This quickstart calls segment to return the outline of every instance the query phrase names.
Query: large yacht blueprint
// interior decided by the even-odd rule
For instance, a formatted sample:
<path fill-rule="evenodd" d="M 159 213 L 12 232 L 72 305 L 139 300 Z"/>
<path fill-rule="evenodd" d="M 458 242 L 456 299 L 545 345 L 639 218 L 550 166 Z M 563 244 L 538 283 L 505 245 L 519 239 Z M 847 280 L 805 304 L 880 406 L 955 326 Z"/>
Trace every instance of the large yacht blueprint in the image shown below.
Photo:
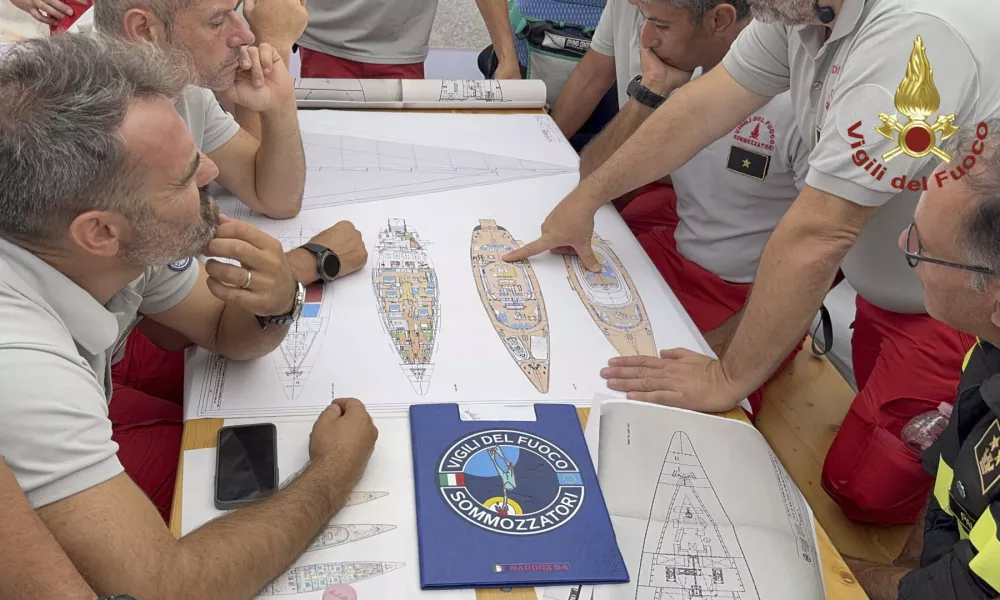
<path fill-rule="evenodd" d="M 433 368 L 433 359 L 440 323 L 437 275 L 417 232 L 407 226 L 405 220 L 393 218 L 380 230 L 376 246 L 377 260 L 372 272 L 372 281 L 378 310 L 383 328 L 390 337 L 393 348 L 400 358 L 400 365 L 417 394 L 423 395 L 428 392 Z"/>
<path fill-rule="evenodd" d="M 602 267 L 601 272 L 595 273 L 585 269 L 576 255 L 564 255 L 569 282 L 587 308 L 591 317 L 620 355 L 657 355 L 652 329 L 647 312 L 630 276 L 608 243 L 595 233 L 592 240 L 593 250 Z"/>
<path fill-rule="evenodd" d="M 471 245 L 471 260 L 476 286 L 492 325 L 513 359 L 539 392 L 547 393 L 549 386 L 549 330 L 544 301 L 533 269 L 526 260 L 510 263 L 503 261 L 502 256 L 520 245 L 505 228 L 497 226 L 494 220 L 481 219 L 473 231 Z"/>
<path fill-rule="evenodd" d="M 710 598 L 732 600 L 760 600 L 734 529 L 686 433 L 677 430 L 671 438 L 654 495 L 637 578 L 636 600 L 689 600 L 699 598 Z"/>
<path fill-rule="evenodd" d="M 337 583 L 350 584 L 382 575 L 405 566 L 403 562 L 376 562 L 357 561 L 353 562 L 334 562 L 296 567 L 266 585 L 258 595 L 263 596 L 289 595 L 313 592 L 321 592 L 330 586 Z"/>
<path fill-rule="evenodd" d="M 395 529 L 396 525 L 385 525 L 327 524 L 309 546 L 306 551 L 314 551 L 346 544 L 378 535 Z"/>

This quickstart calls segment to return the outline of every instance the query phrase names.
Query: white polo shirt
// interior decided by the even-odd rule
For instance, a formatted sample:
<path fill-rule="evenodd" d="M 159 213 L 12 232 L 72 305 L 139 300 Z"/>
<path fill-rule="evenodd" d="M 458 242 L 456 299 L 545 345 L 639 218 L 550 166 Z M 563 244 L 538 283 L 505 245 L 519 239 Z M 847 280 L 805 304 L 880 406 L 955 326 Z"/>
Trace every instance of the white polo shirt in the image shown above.
<path fill-rule="evenodd" d="M 112 393 L 111 365 L 140 313 L 153 314 L 174 307 L 189 294 L 198 279 L 199 263 L 191 258 L 168 266 L 149 268 L 102 306 L 95 298 L 56 269 L 24 249 L 0 238 L 0 382 L 0 452 L 14 473 L 32 506 L 36 508 L 64 499 L 110 479 L 123 471 L 107 412 Z"/>
<path fill-rule="evenodd" d="M 825 26 L 785 26 L 755 21 L 742 32 L 722 62 L 727 70 L 743 87 L 762 95 L 774 95 L 790 90 L 795 117 L 811 151 L 806 183 L 817 189 L 865 206 L 881 207 L 866 226 L 842 265 L 846 278 L 862 297 L 878 306 L 896 312 L 925 313 L 919 283 L 897 247 L 897 237 L 910 222 L 921 190 L 900 192 L 892 183 L 917 178 L 918 186 L 940 161 L 933 154 L 914 159 L 902 153 L 886 161 L 881 155 L 897 147 L 898 133 L 892 131 L 893 141 L 879 134 L 875 128 L 884 125 L 878 115 L 894 116 L 902 126 L 911 119 L 894 105 L 896 92 L 906 76 L 917 36 L 921 37 L 940 99 L 939 106 L 929 106 L 928 123 L 936 123 L 938 115 L 955 114 L 954 125 L 973 128 L 984 118 L 997 115 L 1000 108 L 1000 73 L 985 62 L 994 51 L 1000 5 L 993 0 L 845 0 L 829 39 L 825 40 Z M 858 149 L 877 159 L 866 171 L 867 161 L 855 165 Z M 936 144 L 941 145 L 941 133 L 936 133 Z M 914 66 L 924 64 L 918 56 Z"/>
<path fill-rule="evenodd" d="M 430 36 L 439 0 L 336 0 L 334 1 L 309 3 L 309 18 L 307 28 L 296 43 L 305 48 L 356 62 L 379 64 L 402 64 L 423 63 L 428 54 Z"/>
<path fill-rule="evenodd" d="M 801 189 L 808 166 L 808 148 L 799 132 L 791 105 L 790 95 L 786 93 L 776 97 L 729 133 L 711 144 L 670 174 L 678 199 L 677 208 L 679 223 L 675 233 L 677 248 L 682 256 L 727 281 L 738 283 L 752 283 L 766 241 Z M 625 0 L 608 0 L 591 45 L 596 52 L 614 57 L 620 105 L 627 103 L 626 85 L 641 72 L 639 33 L 644 19 L 638 7 Z"/>
<path fill-rule="evenodd" d="M 197 148 L 206 154 L 210 154 L 227 143 L 239 132 L 241 128 L 232 115 L 223 110 L 213 92 L 209 89 L 195 86 L 187 86 L 182 95 L 175 101 L 174 106 L 185 123 L 195 142 Z"/>

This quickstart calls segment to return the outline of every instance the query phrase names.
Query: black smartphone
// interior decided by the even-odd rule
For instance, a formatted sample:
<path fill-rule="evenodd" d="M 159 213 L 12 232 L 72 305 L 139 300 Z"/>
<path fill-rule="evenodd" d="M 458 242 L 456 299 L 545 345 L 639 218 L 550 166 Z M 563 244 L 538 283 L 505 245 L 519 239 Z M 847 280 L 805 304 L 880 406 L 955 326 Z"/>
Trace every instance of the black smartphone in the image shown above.
<path fill-rule="evenodd" d="M 216 508 L 220 510 L 232 510 L 273 494 L 278 485 L 276 426 L 272 423 L 253 424 L 223 427 L 219 430 L 214 500 Z"/>

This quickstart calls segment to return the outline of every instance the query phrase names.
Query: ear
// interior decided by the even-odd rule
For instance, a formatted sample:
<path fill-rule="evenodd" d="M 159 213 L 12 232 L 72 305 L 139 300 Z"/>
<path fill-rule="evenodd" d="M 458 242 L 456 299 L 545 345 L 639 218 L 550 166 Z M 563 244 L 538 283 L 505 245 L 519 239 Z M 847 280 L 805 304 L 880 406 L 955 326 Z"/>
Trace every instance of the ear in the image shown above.
<path fill-rule="evenodd" d="M 86 252 L 96 257 L 108 258 L 116 256 L 123 247 L 130 241 L 132 232 L 131 227 L 125 216 L 119 213 L 104 211 L 88 211 L 77 216 L 69 226 L 69 238 L 72 243 Z"/>
<path fill-rule="evenodd" d="M 717 5 L 707 13 L 703 24 L 706 30 L 712 33 L 719 34 L 724 34 L 731 30 L 735 25 L 737 21 L 737 16 L 735 8 L 730 4 L 724 2 Z"/>
<path fill-rule="evenodd" d="M 156 43 L 166 43 L 166 26 L 152 11 L 141 8 L 134 8 L 126 11 L 123 21 L 123 31 L 126 38 L 130 41 L 146 41 Z"/>

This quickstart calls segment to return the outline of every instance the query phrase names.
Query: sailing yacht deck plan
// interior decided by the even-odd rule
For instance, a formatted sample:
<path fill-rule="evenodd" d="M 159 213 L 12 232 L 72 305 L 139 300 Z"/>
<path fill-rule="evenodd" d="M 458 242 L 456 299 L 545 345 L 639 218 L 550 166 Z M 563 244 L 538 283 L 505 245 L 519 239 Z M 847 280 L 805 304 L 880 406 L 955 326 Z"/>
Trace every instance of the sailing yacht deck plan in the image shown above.
<path fill-rule="evenodd" d="M 473 231 L 471 245 L 471 261 L 477 289 L 492 325 L 513 359 L 537 390 L 547 394 L 549 386 L 549 334 L 547 314 L 539 285 L 533 269 L 526 260 L 510 263 L 504 261 L 501 256 L 521 246 L 505 228 L 497 226 L 494 220 L 481 219 Z"/>
<path fill-rule="evenodd" d="M 378 535 L 395 529 L 396 525 L 357 525 L 349 524 L 345 525 L 327 524 L 306 550 L 308 552 L 338 546 Z"/>
<path fill-rule="evenodd" d="M 592 240 L 594 252 L 602 267 L 601 272 L 595 273 L 585 269 L 576 255 L 564 255 L 570 285 L 577 293 L 596 324 L 621 355 L 658 355 L 648 314 L 630 276 L 608 243 L 595 233 Z"/>
<path fill-rule="evenodd" d="M 346 507 L 360 504 L 379 499 L 389 494 L 386 492 L 351 492 L 344 506 Z"/>
<path fill-rule="evenodd" d="M 697 598 L 708 598 L 732 600 L 760 600 L 732 525 L 686 433 L 677 430 L 671 438 L 652 503 L 643 548 L 637 583 L 635 600 L 689 600 Z"/>
<path fill-rule="evenodd" d="M 424 395 L 428 392 L 433 368 L 433 358 L 440 326 L 439 298 L 437 276 L 418 233 L 409 227 L 404 220 L 392 218 L 379 232 L 376 246 L 377 260 L 372 272 L 372 280 L 377 307 L 384 331 L 389 335 L 393 348 L 400 360 L 400 366 L 417 394 Z"/>
<path fill-rule="evenodd" d="M 316 592 L 321 592 L 333 584 L 351 584 L 385 574 L 405 566 L 403 562 L 371 562 L 357 561 L 355 562 L 338 562 L 318 564 L 298 567 L 291 570 L 269 583 L 258 595 L 263 596 L 289 595 Z"/>

